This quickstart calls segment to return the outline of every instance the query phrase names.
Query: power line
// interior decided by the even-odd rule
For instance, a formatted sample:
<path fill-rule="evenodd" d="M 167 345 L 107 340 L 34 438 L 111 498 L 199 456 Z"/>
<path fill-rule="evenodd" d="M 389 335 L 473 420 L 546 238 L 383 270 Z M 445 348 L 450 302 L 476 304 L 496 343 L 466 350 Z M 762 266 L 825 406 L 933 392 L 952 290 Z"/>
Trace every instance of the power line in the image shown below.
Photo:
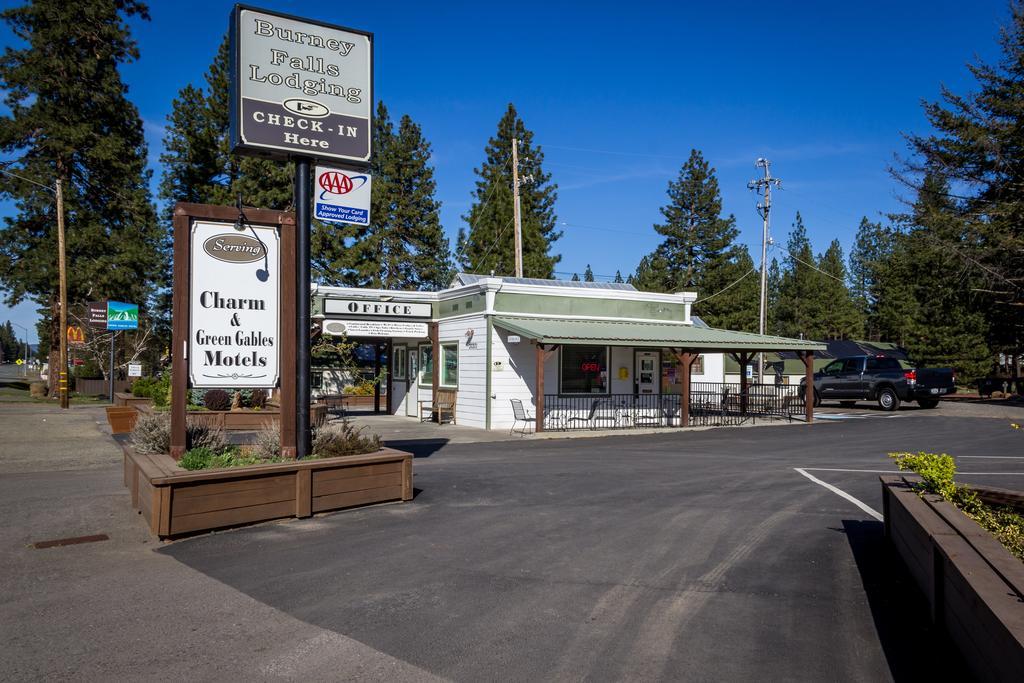
<path fill-rule="evenodd" d="M 483 265 L 487 257 L 494 248 L 498 243 L 506 230 L 514 221 L 510 220 L 502 229 L 498 234 L 495 240 L 483 255 L 480 260 L 481 265 Z"/>
<path fill-rule="evenodd" d="M 56 192 L 55 188 L 49 186 L 44 184 L 20 175 L 8 170 L 7 168 L 0 168 L 0 173 L 7 175 L 40 187 L 52 193 Z"/>
<path fill-rule="evenodd" d="M 746 273 L 736 280 L 717 292 L 701 299 L 694 301 L 692 305 L 696 305 L 697 303 L 701 303 L 717 296 L 723 293 L 738 284 L 744 279 L 756 271 L 756 268 L 752 268 L 746 272 Z"/>
<path fill-rule="evenodd" d="M 804 261 L 791 252 L 782 248 L 777 245 L 773 244 L 772 248 L 777 249 L 792 258 L 796 261 L 804 265 L 845 285 L 846 283 L 843 279 L 836 276 L 821 269 L 815 265 Z"/>
<path fill-rule="evenodd" d="M 492 185 L 491 189 L 480 208 L 480 214 L 478 214 L 478 220 L 488 205 L 496 189 L 501 183 L 496 181 Z M 457 261 L 462 254 L 469 242 L 469 236 L 467 233 L 467 238 L 461 246 L 456 251 L 454 255 L 454 260 Z M 512 155 L 511 150 L 502 164 L 501 171 L 507 166 Z M 476 223 L 470 223 L 470 235 L 476 227 Z"/>

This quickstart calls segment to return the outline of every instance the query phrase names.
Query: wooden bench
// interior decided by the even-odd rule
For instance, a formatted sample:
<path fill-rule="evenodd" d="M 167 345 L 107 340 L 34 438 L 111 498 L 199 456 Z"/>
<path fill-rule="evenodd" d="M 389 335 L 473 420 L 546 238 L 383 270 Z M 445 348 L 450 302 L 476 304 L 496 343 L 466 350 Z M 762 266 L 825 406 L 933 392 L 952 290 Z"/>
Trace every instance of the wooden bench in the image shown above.
<path fill-rule="evenodd" d="M 424 412 L 426 412 L 428 420 L 433 420 L 436 413 L 438 423 L 442 423 L 446 414 L 450 415 L 450 420 L 452 424 L 456 424 L 456 413 L 457 391 L 453 389 L 439 389 L 431 400 L 422 400 L 418 401 L 420 418 L 421 422 L 424 421 Z"/>

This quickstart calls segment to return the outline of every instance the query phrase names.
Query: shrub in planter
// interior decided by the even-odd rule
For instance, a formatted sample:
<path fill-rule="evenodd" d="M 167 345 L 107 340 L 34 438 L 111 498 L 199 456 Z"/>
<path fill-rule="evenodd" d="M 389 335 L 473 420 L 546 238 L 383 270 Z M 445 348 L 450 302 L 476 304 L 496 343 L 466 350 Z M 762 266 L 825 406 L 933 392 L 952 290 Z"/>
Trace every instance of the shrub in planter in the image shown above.
<path fill-rule="evenodd" d="M 138 453 L 148 455 L 170 453 L 170 415 L 166 413 L 141 413 L 136 421 L 131 438 L 133 446 Z M 217 452 L 222 451 L 228 446 L 220 430 L 214 430 L 204 425 L 188 424 L 186 428 L 186 447 L 190 449 L 204 448 Z"/>
<path fill-rule="evenodd" d="M 167 454 L 170 450 L 170 415 L 165 413 L 142 413 L 138 417 L 131 435 L 131 440 L 136 452 L 146 455 Z"/>
<path fill-rule="evenodd" d="M 314 431 L 312 448 L 314 455 L 321 458 L 363 454 L 375 452 L 381 448 L 380 437 L 374 434 L 364 435 L 361 429 L 357 429 L 346 421 L 339 426 L 323 427 Z"/>
<path fill-rule="evenodd" d="M 157 382 L 154 378 L 144 377 L 136 380 L 131 386 L 129 390 L 132 395 L 136 397 L 147 398 L 152 398 L 154 389 Z"/>
<path fill-rule="evenodd" d="M 31 398 L 46 398 L 48 391 L 48 386 L 46 382 L 32 382 L 29 386 Z"/>
<path fill-rule="evenodd" d="M 252 408 L 261 410 L 265 408 L 268 398 L 268 392 L 264 389 L 255 389 L 251 391 L 250 404 Z"/>
<path fill-rule="evenodd" d="M 220 411 L 229 410 L 231 406 L 231 395 L 227 392 L 221 389 L 213 389 L 205 393 L 203 400 L 205 407 L 209 410 Z"/>
<path fill-rule="evenodd" d="M 254 443 L 252 444 L 251 453 L 254 458 L 261 460 L 273 460 L 281 458 L 281 437 L 279 424 L 272 421 L 264 424 L 260 431 L 257 432 Z"/>

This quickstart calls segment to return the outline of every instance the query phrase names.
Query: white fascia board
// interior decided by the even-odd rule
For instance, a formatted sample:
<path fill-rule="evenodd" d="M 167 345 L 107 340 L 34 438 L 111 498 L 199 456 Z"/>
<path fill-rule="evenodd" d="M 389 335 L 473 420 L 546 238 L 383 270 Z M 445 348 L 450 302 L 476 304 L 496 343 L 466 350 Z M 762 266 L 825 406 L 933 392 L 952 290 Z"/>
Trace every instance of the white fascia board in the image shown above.
<path fill-rule="evenodd" d="M 555 296 L 565 298 L 581 298 L 614 299 L 631 301 L 682 304 L 696 302 L 697 292 L 682 292 L 670 294 L 622 290 L 607 290 L 588 288 L 578 288 L 514 284 L 505 282 L 501 285 L 501 293 L 510 293 L 545 296 Z"/>

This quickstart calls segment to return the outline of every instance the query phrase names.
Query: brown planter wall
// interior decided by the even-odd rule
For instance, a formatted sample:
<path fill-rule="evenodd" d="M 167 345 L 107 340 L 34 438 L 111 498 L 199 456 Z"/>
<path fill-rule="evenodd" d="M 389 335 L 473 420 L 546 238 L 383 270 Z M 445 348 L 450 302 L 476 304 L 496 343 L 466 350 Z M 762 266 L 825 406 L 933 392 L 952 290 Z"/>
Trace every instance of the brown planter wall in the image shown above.
<path fill-rule="evenodd" d="M 366 455 L 191 472 L 179 467 L 168 455 L 144 456 L 124 447 L 124 484 L 130 488 L 133 507 L 140 511 L 154 534 L 162 538 L 171 536 L 287 517 L 307 517 L 314 513 L 373 503 L 412 499 L 412 455 L 388 448 Z"/>
<path fill-rule="evenodd" d="M 116 392 L 114 396 L 114 406 L 121 406 L 133 407 L 144 406 L 153 406 L 154 402 L 152 398 L 144 397 L 138 397 L 126 392 Z"/>
<path fill-rule="evenodd" d="M 972 672 L 980 680 L 1019 680 L 1024 669 L 1024 565 L 1014 557 L 990 534 L 953 506 L 936 496 L 919 497 L 902 476 L 882 476 L 882 485 L 886 535 L 907 566 L 911 574 L 928 599 L 934 622 L 942 626 L 959 649 Z"/>
<path fill-rule="evenodd" d="M 198 410 L 187 411 L 187 419 L 190 424 L 205 424 L 211 427 L 231 431 L 257 431 L 263 428 L 266 424 L 280 420 L 280 411 L 274 407 L 257 411 L 249 409 L 233 411 L 220 411 Z M 327 405 L 317 403 L 311 405 L 310 410 L 311 425 L 318 427 L 322 426 L 326 420 L 327 414 Z M 144 404 L 135 406 L 144 412 L 152 410 L 152 404 Z"/>

